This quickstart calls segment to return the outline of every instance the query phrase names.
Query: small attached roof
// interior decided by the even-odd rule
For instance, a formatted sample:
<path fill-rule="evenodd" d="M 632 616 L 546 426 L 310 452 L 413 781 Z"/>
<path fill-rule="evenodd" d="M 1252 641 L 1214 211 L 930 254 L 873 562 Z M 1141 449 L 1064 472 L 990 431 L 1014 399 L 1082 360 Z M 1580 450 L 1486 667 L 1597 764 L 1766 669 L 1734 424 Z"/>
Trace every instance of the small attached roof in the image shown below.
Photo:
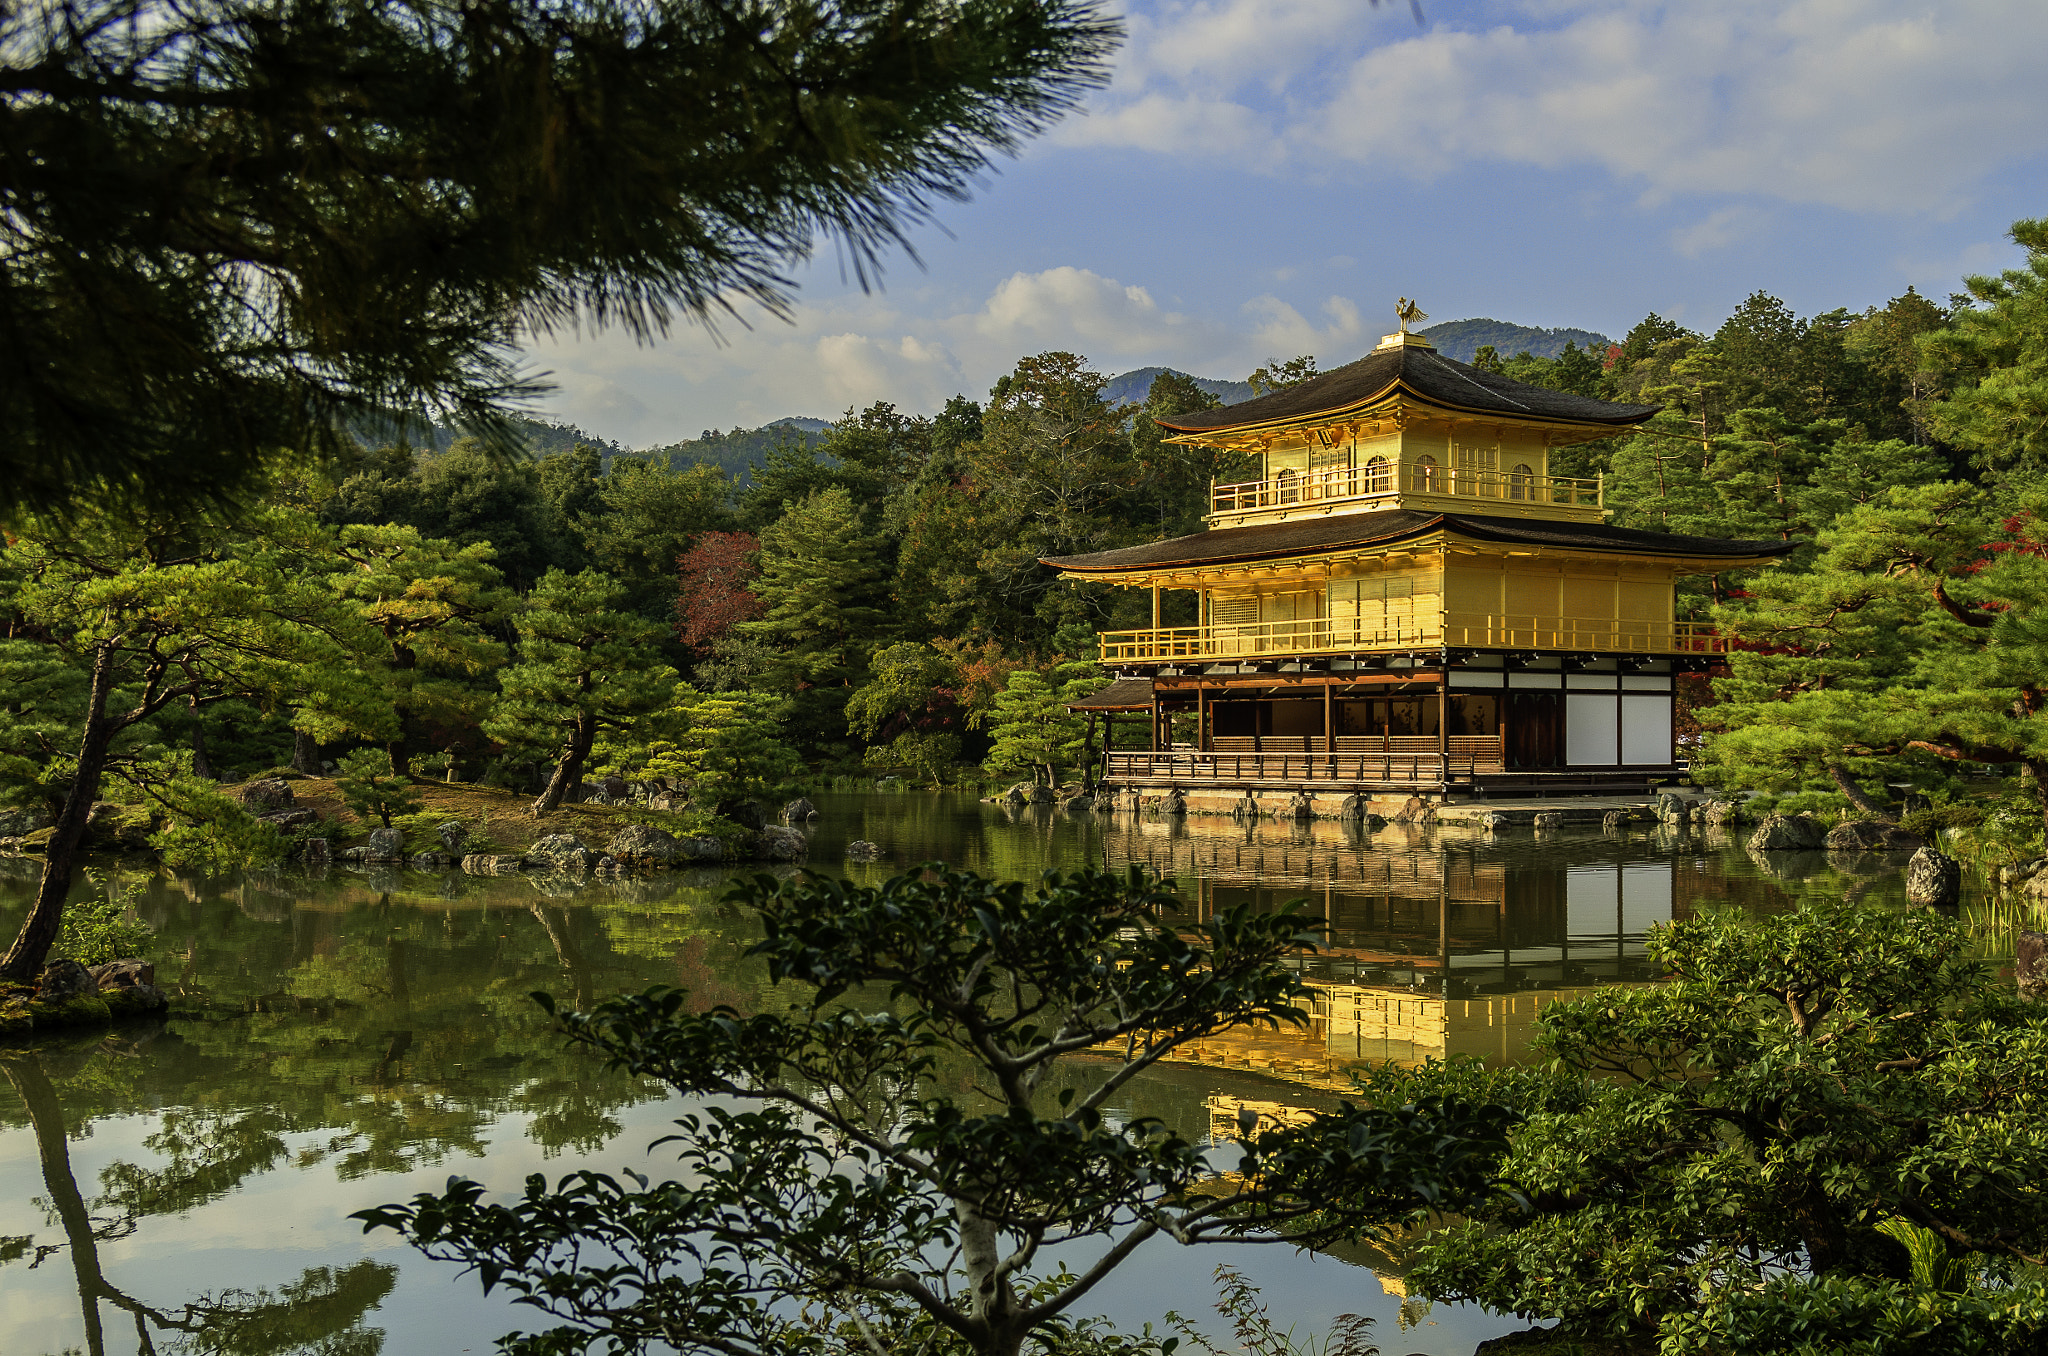
<path fill-rule="evenodd" d="M 1368 513 L 1340 514 L 1214 530 L 1121 549 L 1042 559 L 1042 563 L 1073 574 L 1113 574 L 1138 569 L 1209 565 L 1280 558 L 1358 547 L 1389 545 L 1443 531 L 1469 540 L 1516 545 L 1544 546 L 1602 553 L 1736 560 L 1779 557 L 1795 550 L 1799 543 L 1779 540 L 1731 540 L 1633 529 L 1602 523 L 1574 523 L 1394 509 Z"/>
<path fill-rule="evenodd" d="M 1643 422 L 1656 413 L 1659 406 L 1619 404 L 1529 385 L 1443 357 L 1424 343 L 1410 342 L 1380 347 L 1359 360 L 1295 386 L 1223 408 L 1157 419 L 1162 427 L 1178 432 L 1209 433 L 1261 426 L 1290 424 L 1361 411 L 1402 391 L 1430 404 L 1456 410 L 1557 423 L 1626 426 Z"/>
<path fill-rule="evenodd" d="M 1086 697 L 1068 704 L 1068 709 L 1075 711 L 1113 712 L 1149 709 L 1153 703 L 1154 685 L 1151 678 L 1120 677 Z"/>

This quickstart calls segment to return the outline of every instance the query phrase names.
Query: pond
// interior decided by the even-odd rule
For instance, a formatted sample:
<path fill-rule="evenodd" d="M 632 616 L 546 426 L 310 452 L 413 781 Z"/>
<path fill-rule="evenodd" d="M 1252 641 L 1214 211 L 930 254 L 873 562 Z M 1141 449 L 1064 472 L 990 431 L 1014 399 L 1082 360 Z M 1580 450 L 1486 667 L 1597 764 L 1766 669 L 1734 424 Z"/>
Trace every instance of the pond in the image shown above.
<path fill-rule="evenodd" d="M 528 995 L 543 989 L 578 1003 L 655 983 L 682 984 L 702 1003 L 762 1004 L 766 977 L 743 958 L 750 922 L 720 901 L 729 873 L 704 870 L 567 888 L 541 880 L 341 871 L 206 882 L 109 864 L 89 888 L 118 891 L 157 932 L 158 981 L 174 994 L 172 1020 L 0 1050 L 0 1349 L 9 1353 L 231 1351 L 241 1355 L 422 1356 L 486 1351 L 523 1316 L 450 1266 L 424 1260 L 386 1234 L 365 1238 L 347 1214 L 468 1176 L 509 1192 L 530 1172 L 662 1170 L 647 1148 L 679 1110 L 658 1086 L 612 1074 L 561 1046 Z M 1540 1006 L 1593 985 L 1651 979 L 1642 941 L 1650 924 L 1712 905 L 1767 912 L 1844 894 L 1904 903 L 1900 860 L 1805 855 L 1761 863 L 1734 843 L 1694 835 L 1500 832 L 1173 820 L 1008 809 L 945 793 L 819 795 L 812 863 L 869 882 L 928 859 L 1022 880 L 1049 868 L 1143 862 L 1170 876 L 1194 913 L 1304 897 L 1332 924 L 1327 948 L 1302 966 L 1317 995 L 1309 1030 L 1210 1043 L 1129 1086 L 1119 1113 L 1157 1116 L 1200 1139 L 1249 1102 L 1271 1110 L 1325 1104 L 1355 1064 L 1449 1053 L 1518 1059 Z M 1397 1263 L 1361 1252 L 1346 1259 L 1250 1245 L 1186 1249 L 1159 1239 L 1092 1297 L 1095 1308 L 1132 1327 L 1172 1309 L 1212 1319 L 1212 1267 L 1226 1261 L 1256 1282 L 1283 1326 L 1321 1333 L 1340 1312 L 1371 1314 L 1383 1350 L 1466 1356 L 1477 1341 L 1524 1325 L 1463 1306 L 1404 1306 Z M 16 927 L 33 887 L 34 862 L 0 858 L 0 927 Z M 1964 905 L 1987 959 L 2007 959 L 2013 923 L 1977 902 Z M 846 842 L 880 843 L 884 863 L 840 867 Z"/>

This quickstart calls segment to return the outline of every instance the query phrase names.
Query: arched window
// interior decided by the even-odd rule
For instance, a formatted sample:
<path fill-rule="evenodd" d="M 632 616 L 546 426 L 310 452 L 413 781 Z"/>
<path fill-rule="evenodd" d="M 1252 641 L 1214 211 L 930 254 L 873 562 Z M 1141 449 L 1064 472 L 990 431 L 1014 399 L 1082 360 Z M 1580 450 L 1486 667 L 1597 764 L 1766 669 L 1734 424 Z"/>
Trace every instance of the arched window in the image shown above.
<path fill-rule="evenodd" d="M 1532 469 L 1527 463 L 1515 465 L 1510 473 L 1509 498 L 1513 500 L 1534 499 L 1534 475 Z"/>
<path fill-rule="evenodd" d="M 1369 494 L 1387 493 L 1393 490 L 1393 467 L 1385 456 L 1374 456 L 1366 461 L 1363 467 L 1363 492 Z"/>
<path fill-rule="evenodd" d="M 1275 478 L 1277 503 L 1286 504 L 1298 503 L 1300 498 L 1299 472 L 1292 468 L 1282 468 Z"/>
<path fill-rule="evenodd" d="M 1443 489 L 1443 477 L 1436 459 L 1427 455 L 1417 458 L 1415 465 L 1415 486 L 1418 492 L 1431 493 L 1440 493 Z"/>

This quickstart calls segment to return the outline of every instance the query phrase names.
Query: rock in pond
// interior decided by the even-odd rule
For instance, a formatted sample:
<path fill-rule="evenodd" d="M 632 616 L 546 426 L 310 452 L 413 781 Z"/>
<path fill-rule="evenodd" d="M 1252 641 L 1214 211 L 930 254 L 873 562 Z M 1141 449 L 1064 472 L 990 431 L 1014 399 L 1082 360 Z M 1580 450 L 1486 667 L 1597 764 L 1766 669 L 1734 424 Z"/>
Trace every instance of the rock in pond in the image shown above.
<path fill-rule="evenodd" d="M 568 870 L 587 869 L 588 863 L 587 849 L 575 836 L 568 834 L 551 834 L 539 838 L 527 849 L 525 856 L 529 867 L 538 870 Z"/>
<path fill-rule="evenodd" d="M 2039 998 L 2048 987 L 2048 933 L 2029 930 L 2020 932 L 2016 945 L 2014 972 L 2018 987 L 2023 995 Z"/>
<path fill-rule="evenodd" d="M 1553 833 L 1563 831 L 1565 820 L 1563 813 L 1558 811 L 1545 811 L 1535 815 L 1532 822 L 1535 830 L 1539 833 Z"/>
<path fill-rule="evenodd" d="M 155 981 L 154 964 L 144 960 L 132 958 L 111 961 L 90 968 L 89 972 L 96 988 L 102 990 L 125 987 L 153 986 Z"/>
<path fill-rule="evenodd" d="M 1922 847 L 1911 857 L 1906 870 L 1906 892 L 1909 903 L 1925 905 L 1950 905 L 1959 901 L 1961 884 L 1961 869 L 1958 861 L 1928 847 Z"/>
<path fill-rule="evenodd" d="M 403 860 L 406 855 L 403 832 L 395 828 L 381 826 L 370 831 L 364 860 L 372 862 L 393 862 Z"/>
<path fill-rule="evenodd" d="M 638 865 L 665 866 L 671 865 L 684 856 L 680 843 L 673 835 L 648 825 L 630 824 L 618 832 L 607 846 L 606 852 L 620 862 Z"/>
<path fill-rule="evenodd" d="M 1824 844 L 1829 851 L 1856 852 L 1910 851 L 1927 846 L 1924 840 L 1896 825 L 1877 820 L 1852 820 L 1838 825 L 1827 834 Z"/>
<path fill-rule="evenodd" d="M 817 817 L 819 813 L 813 803 L 803 796 L 789 802 L 783 807 L 782 816 L 785 823 L 793 824 Z"/>
<path fill-rule="evenodd" d="M 882 856 L 882 850 L 878 844 L 865 840 L 855 840 L 847 844 L 845 852 L 846 860 L 850 862 L 867 863 L 879 861 Z"/>
<path fill-rule="evenodd" d="M 491 876 L 518 874 L 522 867 L 523 859 L 519 854 L 470 854 L 462 857 L 460 865 L 463 872 L 470 875 Z"/>
<path fill-rule="evenodd" d="M 773 862 L 800 862 L 808 856 L 808 843 L 801 832 L 785 826 L 767 826 L 758 831 L 754 849 L 762 859 Z"/>
<path fill-rule="evenodd" d="M 48 962 L 40 975 L 33 1000 L 40 1003 L 58 1002 L 84 994 L 95 994 L 99 986 L 92 972 L 79 962 L 67 958 Z"/>
<path fill-rule="evenodd" d="M 1765 818 L 1748 840 L 1747 847 L 1754 852 L 1811 851 L 1821 849 L 1825 840 L 1825 832 L 1818 821 L 1807 815 L 1784 816 L 1771 814 Z"/>
<path fill-rule="evenodd" d="M 1068 811 L 1093 811 L 1096 807 L 1096 798 L 1092 795 L 1085 793 L 1080 793 L 1069 797 L 1061 802 L 1061 808 Z"/>

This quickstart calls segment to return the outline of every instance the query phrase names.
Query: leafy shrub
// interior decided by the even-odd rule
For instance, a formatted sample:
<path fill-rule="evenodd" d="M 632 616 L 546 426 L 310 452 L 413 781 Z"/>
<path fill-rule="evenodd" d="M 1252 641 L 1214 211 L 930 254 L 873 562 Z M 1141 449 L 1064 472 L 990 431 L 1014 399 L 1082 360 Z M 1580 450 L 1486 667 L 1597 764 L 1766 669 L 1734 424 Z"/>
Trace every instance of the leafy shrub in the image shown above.
<path fill-rule="evenodd" d="M 86 872 L 99 890 L 93 897 L 72 901 L 65 906 L 59 934 L 49 953 L 51 959 L 70 959 L 87 966 L 147 955 L 153 944 L 154 932 L 133 914 L 104 878 L 95 872 Z"/>

